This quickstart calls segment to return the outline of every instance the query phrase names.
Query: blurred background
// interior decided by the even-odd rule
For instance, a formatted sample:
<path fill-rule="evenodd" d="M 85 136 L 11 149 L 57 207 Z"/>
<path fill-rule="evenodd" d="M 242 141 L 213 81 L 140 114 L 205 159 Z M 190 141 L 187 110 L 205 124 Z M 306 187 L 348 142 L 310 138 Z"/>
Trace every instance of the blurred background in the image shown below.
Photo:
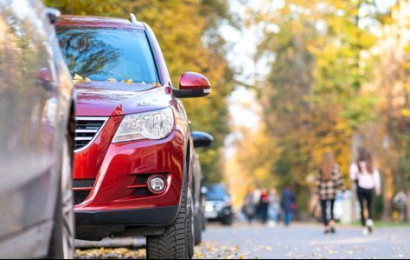
<path fill-rule="evenodd" d="M 139 20 L 149 23 L 157 36 L 167 61 L 175 85 L 178 76 L 185 71 L 195 71 L 207 75 L 216 89 L 209 99 L 185 100 L 194 130 L 206 131 L 214 135 L 216 141 L 211 149 L 199 152 L 207 183 L 223 183 L 230 193 L 233 206 L 239 210 L 247 190 L 275 188 L 279 191 L 288 186 L 296 192 L 298 205 L 298 217 L 304 221 L 312 216 L 310 201 L 313 194 L 318 166 L 325 150 L 335 152 L 345 178 L 346 189 L 351 187 L 348 172 L 350 164 L 355 158 L 360 147 L 366 146 L 374 153 L 383 178 L 383 195 L 377 202 L 377 218 L 387 221 L 410 221 L 410 0 L 218 0 L 45 0 L 47 5 L 58 8 L 65 14 L 127 17 L 133 11 Z M 407 207 L 394 203 L 399 196 Z"/>

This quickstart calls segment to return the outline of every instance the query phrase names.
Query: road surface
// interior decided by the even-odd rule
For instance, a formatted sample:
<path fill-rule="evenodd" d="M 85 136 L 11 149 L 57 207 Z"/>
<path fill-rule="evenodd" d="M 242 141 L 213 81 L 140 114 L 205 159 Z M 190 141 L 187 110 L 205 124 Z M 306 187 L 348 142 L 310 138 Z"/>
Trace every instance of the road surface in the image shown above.
<path fill-rule="evenodd" d="M 273 259 L 277 258 L 282 259 L 355 259 L 359 258 L 384 259 L 410 259 L 410 228 L 380 228 L 373 235 L 366 237 L 361 234 L 360 229 L 349 227 L 339 228 L 337 235 L 323 235 L 321 227 L 317 225 L 303 224 L 297 224 L 289 228 L 282 227 L 270 228 L 256 224 L 252 226 L 242 224 L 232 227 L 226 227 L 211 225 L 204 235 L 204 243 L 196 249 L 195 258 L 243 259 Z M 145 258 L 144 241 L 140 239 L 129 239 L 127 240 L 108 240 L 98 244 L 90 244 L 78 243 L 83 247 L 93 247 L 98 249 L 86 248 L 77 250 L 77 258 L 130 258 L 141 259 Z"/>

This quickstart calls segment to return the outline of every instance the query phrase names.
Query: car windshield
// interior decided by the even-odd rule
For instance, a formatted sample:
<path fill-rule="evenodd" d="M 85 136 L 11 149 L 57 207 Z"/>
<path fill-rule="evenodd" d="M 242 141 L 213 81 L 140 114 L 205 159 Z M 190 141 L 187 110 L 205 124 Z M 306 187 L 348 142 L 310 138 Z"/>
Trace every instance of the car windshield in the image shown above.
<path fill-rule="evenodd" d="M 124 81 L 136 83 L 158 84 L 159 80 L 154 58 L 145 32 L 141 30 L 125 29 L 93 28 L 78 28 L 60 27 L 58 30 L 58 36 L 65 60 L 73 77 L 78 75 L 84 78 L 88 78 L 93 81 Z"/>
<path fill-rule="evenodd" d="M 228 196 L 226 192 L 224 187 L 220 185 L 215 185 L 211 186 L 208 186 L 207 189 L 206 199 L 209 201 L 225 201 Z"/>

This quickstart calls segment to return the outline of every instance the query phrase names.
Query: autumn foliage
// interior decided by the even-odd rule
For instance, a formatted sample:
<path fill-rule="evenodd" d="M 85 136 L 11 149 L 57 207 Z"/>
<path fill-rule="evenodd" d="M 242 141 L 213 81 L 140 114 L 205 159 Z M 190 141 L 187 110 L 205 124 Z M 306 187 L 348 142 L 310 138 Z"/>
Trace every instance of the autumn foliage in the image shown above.
<path fill-rule="evenodd" d="M 252 181 L 245 186 L 261 187 L 275 185 L 280 188 L 289 185 L 293 186 L 298 193 L 301 206 L 306 206 L 323 153 L 329 150 L 334 152 L 345 176 L 345 187 L 350 188 L 351 184 L 348 178 L 348 168 L 359 146 L 351 140 L 360 140 L 359 145 L 366 146 L 374 152 L 384 180 L 384 215 L 386 219 L 390 218 L 393 209 L 391 203 L 393 195 L 398 191 L 410 189 L 410 163 L 409 72 L 409 36 L 410 30 L 409 1 L 399 1 L 385 11 L 373 1 L 351 0 L 347 1 L 327 0 L 304 1 L 300 0 L 290 0 L 280 3 L 273 1 L 262 1 L 262 6 L 250 8 L 248 20 L 251 26 L 258 24 L 263 32 L 258 48 L 257 59 L 268 61 L 269 71 L 254 88 L 258 95 L 262 110 L 263 124 L 257 132 L 244 133 L 246 141 L 239 141 L 237 153 L 229 165 L 237 165 L 238 172 Z"/>

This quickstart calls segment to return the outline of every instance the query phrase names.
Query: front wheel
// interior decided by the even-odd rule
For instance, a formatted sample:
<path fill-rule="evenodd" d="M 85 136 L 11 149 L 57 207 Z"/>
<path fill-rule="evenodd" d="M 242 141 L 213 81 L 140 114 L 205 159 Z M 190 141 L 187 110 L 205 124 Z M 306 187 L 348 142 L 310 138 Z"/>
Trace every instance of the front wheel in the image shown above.
<path fill-rule="evenodd" d="M 54 224 L 49 247 L 48 259 L 74 259 L 74 223 L 73 200 L 71 181 L 71 177 L 72 159 L 70 149 L 69 141 L 65 140 L 63 148 L 63 155 L 60 179 L 60 187 L 58 191 L 54 219 Z"/>
<path fill-rule="evenodd" d="M 193 256 L 193 245 L 192 216 L 192 200 L 189 195 L 187 179 L 184 182 L 182 193 L 181 205 L 175 224 L 167 227 L 163 235 L 157 236 L 147 236 L 147 259 L 191 259 Z"/>

